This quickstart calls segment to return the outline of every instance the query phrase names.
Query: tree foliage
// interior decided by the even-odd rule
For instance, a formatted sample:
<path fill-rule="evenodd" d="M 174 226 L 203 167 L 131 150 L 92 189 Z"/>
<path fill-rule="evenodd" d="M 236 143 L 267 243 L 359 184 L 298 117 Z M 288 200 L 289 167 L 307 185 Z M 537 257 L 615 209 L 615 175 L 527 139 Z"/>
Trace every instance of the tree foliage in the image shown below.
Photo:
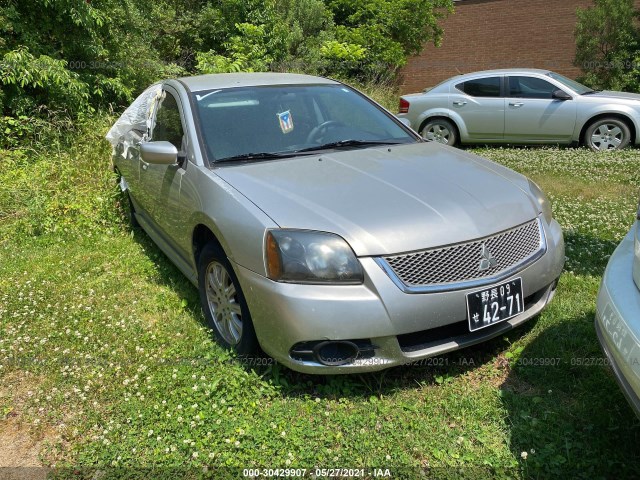
<path fill-rule="evenodd" d="M 633 0 L 595 0 L 595 6 L 577 10 L 578 20 L 575 31 L 577 49 L 574 63 L 586 73 L 581 80 L 593 88 L 604 89 L 638 91 L 640 87 L 640 27 L 638 23 L 640 16 L 640 10 L 636 9 Z"/>
<path fill-rule="evenodd" d="M 452 9 L 452 0 L 220 0 L 214 2 L 198 0 L 161 0 L 150 2 L 131 0 L 3 0 L 0 9 L 0 117 L 27 118 L 37 114 L 52 116 L 62 112 L 72 117 L 109 105 L 126 105 L 141 90 L 157 79 L 196 73 L 247 71 L 293 71 L 348 77 L 362 82 L 392 78 L 410 55 L 418 52 L 425 41 L 439 42 L 442 33 L 438 21 Z"/>
<path fill-rule="evenodd" d="M 367 52 L 366 60 L 359 65 L 352 74 L 356 74 L 362 80 L 382 80 L 395 76 L 399 68 L 405 65 L 407 56 L 419 53 L 425 42 L 429 40 L 439 45 L 443 32 L 438 22 L 445 16 L 453 11 L 452 1 L 448 0 L 417 1 L 413 0 L 328 0 L 327 4 L 333 14 L 336 25 L 336 39 L 348 45 L 355 45 L 365 48 Z"/>

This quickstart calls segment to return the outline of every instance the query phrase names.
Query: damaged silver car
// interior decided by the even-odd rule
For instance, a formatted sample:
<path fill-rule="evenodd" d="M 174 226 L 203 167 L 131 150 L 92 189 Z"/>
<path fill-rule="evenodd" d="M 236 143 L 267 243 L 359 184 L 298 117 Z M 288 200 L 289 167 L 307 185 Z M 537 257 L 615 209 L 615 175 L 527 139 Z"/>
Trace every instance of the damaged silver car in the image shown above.
<path fill-rule="evenodd" d="M 106 135 L 113 146 L 113 162 L 131 202 L 133 218 L 199 290 L 204 314 L 220 345 L 248 355 L 260 346 L 268 355 L 294 370 L 311 373 L 345 373 L 377 370 L 430 357 L 493 338 L 537 315 L 552 298 L 564 263 L 564 244 L 560 225 L 553 219 L 549 200 L 531 180 L 504 167 L 470 153 L 427 142 L 379 105 L 347 85 L 328 79 L 297 74 L 249 73 L 210 75 L 168 80 L 147 88 Z"/>

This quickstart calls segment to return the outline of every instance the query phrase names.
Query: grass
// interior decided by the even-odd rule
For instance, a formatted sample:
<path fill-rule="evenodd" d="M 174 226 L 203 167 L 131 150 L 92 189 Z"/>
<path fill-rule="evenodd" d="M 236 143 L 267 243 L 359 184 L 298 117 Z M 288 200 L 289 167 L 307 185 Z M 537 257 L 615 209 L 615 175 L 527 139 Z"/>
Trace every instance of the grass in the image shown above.
<path fill-rule="evenodd" d="M 635 477 L 640 468 L 637 452 L 640 426 L 603 361 L 593 327 L 595 296 L 608 257 L 633 222 L 640 174 L 638 150 L 599 155 L 580 149 L 480 149 L 476 152 L 533 177 L 552 198 L 555 214 L 565 230 L 568 260 L 554 302 L 534 321 L 504 337 L 415 366 L 400 367 L 374 374 L 332 377 L 301 375 L 274 364 L 248 366 L 216 346 L 203 322 L 196 291 L 144 233 L 128 229 L 114 178 L 109 172 L 109 149 L 101 139 L 111 119 L 98 118 L 77 130 L 75 140 L 47 152 L 7 151 L 0 166 L 0 376 L 0 416 L 15 420 L 35 438 L 42 439 L 41 462 L 59 467 L 59 476 L 92 477 L 97 469 L 106 478 L 240 477 L 244 468 L 338 468 L 390 468 L 394 478 L 413 478 L 422 470 L 428 478 L 582 478 Z"/>

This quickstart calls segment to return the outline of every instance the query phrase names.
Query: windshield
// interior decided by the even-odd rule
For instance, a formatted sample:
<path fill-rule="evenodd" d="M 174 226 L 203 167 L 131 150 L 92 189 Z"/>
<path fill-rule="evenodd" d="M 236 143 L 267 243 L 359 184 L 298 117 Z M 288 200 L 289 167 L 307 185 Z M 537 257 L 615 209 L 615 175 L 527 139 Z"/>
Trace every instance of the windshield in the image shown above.
<path fill-rule="evenodd" d="M 594 91 L 590 88 L 574 80 L 568 78 L 564 76 L 553 72 L 549 72 L 548 76 L 562 83 L 580 95 Z"/>
<path fill-rule="evenodd" d="M 192 95 L 196 105 L 202 134 L 208 157 L 211 161 L 262 159 L 313 153 L 313 151 L 331 148 L 360 148 L 377 144 L 411 143 L 418 140 L 375 105 L 353 90 L 343 85 L 281 85 L 279 86 L 241 87 L 197 92 Z"/>

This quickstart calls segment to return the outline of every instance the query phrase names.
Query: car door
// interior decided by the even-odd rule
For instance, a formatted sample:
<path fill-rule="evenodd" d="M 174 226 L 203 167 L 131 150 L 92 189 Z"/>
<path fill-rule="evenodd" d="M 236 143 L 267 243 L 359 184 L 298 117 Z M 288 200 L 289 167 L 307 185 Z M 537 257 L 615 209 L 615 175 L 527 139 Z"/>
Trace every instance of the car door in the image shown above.
<path fill-rule="evenodd" d="M 495 75 L 471 79 L 456 84 L 452 89 L 449 96 L 449 105 L 452 112 L 460 117 L 468 133 L 469 140 L 496 141 L 501 141 L 504 135 L 505 121 L 505 100 L 502 94 L 502 76 Z"/>
<path fill-rule="evenodd" d="M 543 142 L 550 141 L 567 143 L 571 141 L 576 121 L 576 105 L 574 100 L 562 100 L 553 98 L 553 92 L 560 89 L 556 85 L 539 77 L 520 75 L 507 76 L 507 104 L 505 118 L 505 140 L 517 142 Z"/>
<path fill-rule="evenodd" d="M 143 205 L 153 224 L 154 228 L 173 249 L 181 250 L 176 233 L 184 223 L 185 218 L 189 216 L 190 201 L 183 201 L 193 197 L 191 190 L 187 184 L 192 184 L 184 180 L 186 169 L 190 166 L 196 168 L 186 160 L 188 138 L 185 134 L 183 115 L 183 109 L 176 91 L 169 87 L 165 87 L 155 112 L 149 141 L 168 141 L 178 148 L 178 163 L 171 165 L 152 164 L 145 162 L 141 157 L 140 184 Z"/>

